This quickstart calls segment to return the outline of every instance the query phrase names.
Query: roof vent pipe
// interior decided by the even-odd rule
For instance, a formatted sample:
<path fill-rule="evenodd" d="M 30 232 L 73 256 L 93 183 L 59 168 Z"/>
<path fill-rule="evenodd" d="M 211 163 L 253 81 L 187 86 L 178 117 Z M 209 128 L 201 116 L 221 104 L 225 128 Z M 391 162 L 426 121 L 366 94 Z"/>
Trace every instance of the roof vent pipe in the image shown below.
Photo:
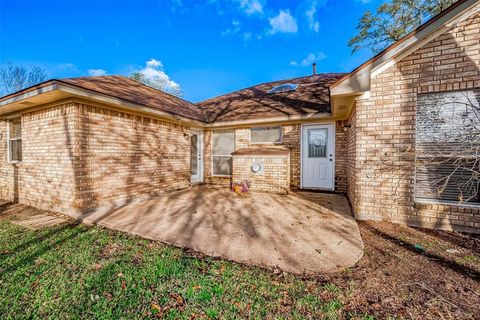
<path fill-rule="evenodd" d="M 311 75 L 316 75 L 316 64 L 315 61 L 312 65 L 312 72 L 313 74 Z"/>

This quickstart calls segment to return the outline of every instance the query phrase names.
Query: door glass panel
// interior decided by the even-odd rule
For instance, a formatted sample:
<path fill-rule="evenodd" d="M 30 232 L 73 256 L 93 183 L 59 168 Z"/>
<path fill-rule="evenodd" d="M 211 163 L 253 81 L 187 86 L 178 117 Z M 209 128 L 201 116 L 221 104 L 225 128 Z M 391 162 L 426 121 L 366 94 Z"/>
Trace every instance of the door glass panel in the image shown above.
<path fill-rule="evenodd" d="M 327 147 L 328 129 L 324 128 L 320 128 L 318 129 L 308 129 L 308 157 L 313 158 L 319 158 L 326 157 Z"/>
<path fill-rule="evenodd" d="M 194 176 L 198 174 L 198 135 L 194 134 L 192 134 L 191 137 L 191 174 Z"/>

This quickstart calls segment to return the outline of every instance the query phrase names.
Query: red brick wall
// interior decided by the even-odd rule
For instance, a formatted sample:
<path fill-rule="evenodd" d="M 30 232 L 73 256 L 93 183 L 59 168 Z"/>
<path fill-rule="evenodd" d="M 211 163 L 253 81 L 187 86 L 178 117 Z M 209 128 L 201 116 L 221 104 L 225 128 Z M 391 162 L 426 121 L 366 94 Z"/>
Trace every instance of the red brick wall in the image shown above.
<path fill-rule="evenodd" d="M 6 135 L 7 127 L 7 120 L 1 120 L 0 123 L 0 199 L 11 201 L 13 201 L 14 196 L 13 193 L 13 166 L 7 163 L 7 133 Z"/>
<path fill-rule="evenodd" d="M 351 203 L 354 204 L 356 203 L 356 175 L 357 167 L 356 169 L 357 161 L 356 152 L 357 144 L 356 138 L 357 134 L 356 121 L 356 107 L 354 106 L 352 111 L 348 118 L 347 123 L 349 127 L 347 129 L 345 147 L 346 158 L 345 169 L 345 173 L 347 185 L 347 195 Z"/>
<path fill-rule="evenodd" d="M 77 206 L 82 208 L 95 207 L 113 201 L 127 201 L 139 195 L 166 192 L 187 188 L 190 183 L 190 155 L 189 128 L 181 125 L 150 118 L 83 104 L 78 104 L 78 110 L 79 146 L 82 156 L 76 163 L 78 168 L 76 172 L 78 176 L 76 183 L 79 190 Z"/>
<path fill-rule="evenodd" d="M 337 121 L 335 124 L 335 192 L 346 193 L 347 189 L 347 134 L 345 126 L 345 121 Z"/>
<path fill-rule="evenodd" d="M 414 203 L 414 161 L 416 101 L 418 93 L 424 93 L 473 88 L 480 88 L 480 15 L 476 14 L 398 62 L 376 76 L 372 77 L 371 90 L 371 98 L 366 100 L 358 99 L 356 109 L 356 178 L 349 181 L 355 184 L 356 195 L 351 199 L 357 216 L 362 219 L 384 219 L 428 227 L 464 230 L 480 230 L 480 218 L 478 209 L 466 209 L 445 205 L 419 205 Z"/>
<path fill-rule="evenodd" d="M 295 190 L 300 189 L 300 169 L 301 153 L 300 149 L 301 129 L 301 124 L 290 124 L 286 125 L 282 125 L 282 143 L 277 145 L 290 149 L 290 157 L 289 161 L 290 171 L 290 189 Z M 336 122 L 336 138 L 335 145 L 336 149 L 335 178 L 335 191 L 343 193 L 346 192 L 347 185 L 346 172 L 346 134 L 343 127 L 344 125 L 343 121 Z M 211 171 L 211 131 L 205 131 L 205 139 L 204 143 L 205 147 L 205 183 L 218 184 L 228 186 L 230 183 L 230 178 L 212 176 Z M 252 148 L 271 147 L 275 145 L 271 144 L 250 144 L 250 128 L 236 128 L 235 131 L 235 149 L 251 147 Z"/>
<path fill-rule="evenodd" d="M 246 180 L 250 181 L 250 189 L 253 190 L 278 193 L 287 193 L 290 187 L 289 155 L 272 155 L 268 156 L 262 155 L 233 155 L 233 181 L 239 183 Z M 256 162 L 261 163 L 263 167 L 262 171 L 255 174 L 251 171 L 251 165 Z"/>
<path fill-rule="evenodd" d="M 300 169 L 301 153 L 300 149 L 301 129 L 301 124 L 293 124 L 289 125 L 282 126 L 282 146 L 290 149 L 290 187 L 292 190 L 296 190 L 300 188 Z"/>
<path fill-rule="evenodd" d="M 2 138 L 0 150 L 1 157 L 0 164 L 2 175 L 2 182 L 0 188 L 1 198 L 12 201 L 16 200 L 20 203 L 44 209 L 68 213 L 70 212 L 74 202 L 74 192 L 73 188 L 74 174 L 72 155 L 74 149 L 75 120 L 75 106 L 71 102 L 46 109 L 27 113 L 21 116 L 23 161 L 16 164 L 7 163 L 6 144 L 6 128 L 5 121 L 2 121 Z"/>
<path fill-rule="evenodd" d="M 94 106 L 71 102 L 37 111 L 22 114 L 23 162 L 14 165 L 7 162 L 6 149 L 6 128 L 5 121 L 0 122 L 1 135 L 0 142 L 0 172 L 1 176 L 0 189 L 1 198 L 13 201 L 16 196 L 20 203 L 44 209 L 75 215 L 83 209 L 95 207 L 115 201 L 127 201 L 139 195 L 166 192 L 186 188 L 190 185 L 190 147 L 188 134 L 189 128 L 180 125 Z"/>

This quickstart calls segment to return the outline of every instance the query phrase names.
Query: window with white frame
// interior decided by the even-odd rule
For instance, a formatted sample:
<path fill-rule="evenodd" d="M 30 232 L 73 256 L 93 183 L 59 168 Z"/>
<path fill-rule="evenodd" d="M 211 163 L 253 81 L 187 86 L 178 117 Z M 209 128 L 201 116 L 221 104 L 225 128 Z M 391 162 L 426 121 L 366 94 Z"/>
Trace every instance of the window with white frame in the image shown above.
<path fill-rule="evenodd" d="M 260 127 L 252 128 L 250 129 L 250 133 L 251 143 L 281 143 L 282 139 L 282 130 L 280 126 L 275 126 L 271 127 Z"/>
<path fill-rule="evenodd" d="M 232 157 L 231 153 L 235 150 L 235 132 L 232 130 L 227 130 L 225 131 L 213 131 L 212 138 L 212 167 L 213 175 L 222 176 L 231 176 L 232 172 Z"/>
<path fill-rule="evenodd" d="M 417 104 L 415 175 L 415 197 L 417 201 L 428 201 L 480 205 L 480 90 L 473 90 L 453 91 L 418 95 Z"/>
<path fill-rule="evenodd" d="M 16 119 L 9 120 L 8 123 L 7 141 L 8 159 L 9 162 L 17 162 L 22 161 L 22 141 L 21 122 L 21 118 L 14 118 Z"/>

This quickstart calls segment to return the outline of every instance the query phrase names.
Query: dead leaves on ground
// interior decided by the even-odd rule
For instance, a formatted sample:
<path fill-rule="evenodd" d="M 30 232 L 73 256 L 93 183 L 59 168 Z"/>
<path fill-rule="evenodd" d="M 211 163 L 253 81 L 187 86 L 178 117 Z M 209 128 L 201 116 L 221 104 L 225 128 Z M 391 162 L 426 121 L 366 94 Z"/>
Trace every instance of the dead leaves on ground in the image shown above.
<path fill-rule="evenodd" d="M 185 301 L 182 296 L 176 293 L 170 293 L 169 296 L 169 300 L 163 307 L 158 305 L 154 303 L 152 303 L 152 309 L 156 311 L 156 316 L 160 318 L 171 310 L 176 309 L 180 311 L 183 311 L 185 306 Z"/>

